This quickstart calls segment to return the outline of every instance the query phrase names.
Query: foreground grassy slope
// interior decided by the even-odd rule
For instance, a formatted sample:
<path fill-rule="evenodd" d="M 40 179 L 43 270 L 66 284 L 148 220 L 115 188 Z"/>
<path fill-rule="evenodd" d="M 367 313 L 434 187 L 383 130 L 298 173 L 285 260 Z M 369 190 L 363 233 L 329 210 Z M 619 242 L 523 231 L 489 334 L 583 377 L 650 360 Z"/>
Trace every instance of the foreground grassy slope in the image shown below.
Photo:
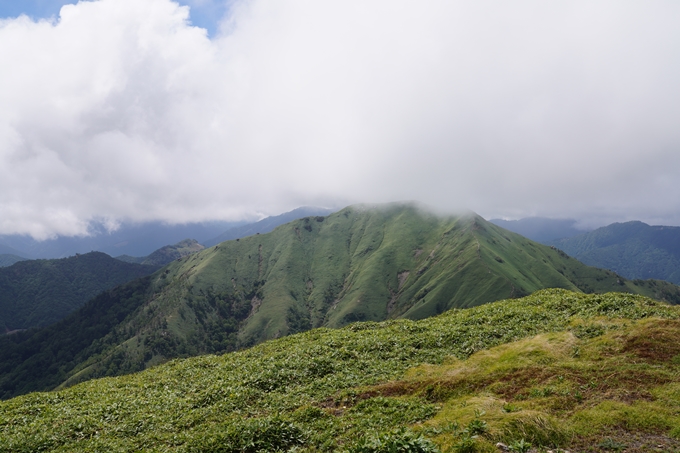
<path fill-rule="evenodd" d="M 264 343 L 242 352 L 173 361 L 134 375 L 90 381 L 59 392 L 31 394 L 0 403 L 0 452 L 71 451 L 167 451 L 188 452 L 287 451 L 296 446 L 299 451 L 377 451 L 396 440 L 421 446 L 411 451 L 494 451 L 493 442 L 530 442 L 537 445 L 605 451 L 619 441 L 643 451 L 637 444 L 650 441 L 680 449 L 680 386 L 680 346 L 670 340 L 680 334 L 680 309 L 637 296 L 622 294 L 587 295 L 561 290 L 545 290 L 521 299 L 502 301 L 466 310 L 453 310 L 435 318 L 418 321 L 402 320 L 353 324 L 341 329 L 320 329 Z"/>

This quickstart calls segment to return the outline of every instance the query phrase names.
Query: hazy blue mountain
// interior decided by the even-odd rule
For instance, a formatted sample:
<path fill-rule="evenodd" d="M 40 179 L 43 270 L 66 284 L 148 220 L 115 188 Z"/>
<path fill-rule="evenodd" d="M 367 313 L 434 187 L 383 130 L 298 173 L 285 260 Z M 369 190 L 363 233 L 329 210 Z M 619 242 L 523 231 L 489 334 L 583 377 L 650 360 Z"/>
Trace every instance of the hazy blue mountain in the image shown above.
<path fill-rule="evenodd" d="M 220 234 L 227 229 L 244 224 L 244 222 L 219 222 L 191 223 L 179 225 L 171 225 L 160 222 L 150 222 L 142 224 L 124 224 L 114 232 L 106 232 L 103 227 L 95 228 L 95 234 L 88 237 L 63 237 L 42 241 L 38 241 L 28 236 L 14 235 L 8 235 L 0 236 L 0 253 L 8 253 L 29 258 L 61 258 L 91 251 L 99 251 L 113 256 L 126 255 L 137 257 L 144 257 L 169 244 L 175 244 L 187 238 L 193 238 L 201 243 Z"/>
<path fill-rule="evenodd" d="M 99 251 L 113 256 L 146 257 L 157 250 L 170 244 L 175 244 L 187 238 L 192 238 L 206 246 L 211 246 L 223 241 L 271 231 L 277 226 L 306 216 L 327 215 L 334 210 L 317 207 L 302 207 L 280 215 L 268 217 L 258 222 L 250 223 L 245 221 L 233 222 L 225 222 L 221 221 L 172 225 L 161 222 L 151 222 L 139 224 L 124 224 L 115 232 L 107 232 L 103 226 L 93 226 L 94 234 L 87 237 L 60 237 L 43 241 L 37 241 L 29 236 L 19 235 L 0 235 L 0 254 L 10 254 L 33 259 L 63 258 L 79 253 L 86 253 L 92 251 Z"/>
<path fill-rule="evenodd" d="M 535 241 L 543 243 L 550 243 L 555 240 L 563 238 L 571 237 L 582 234 L 587 231 L 576 227 L 577 221 L 573 219 L 555 219 L 539 217 L 530 217 L 517 220 L 490 219 L 491 223 Z"/>
<path fill-rule="evenodd" d="M 0 239 L 0 255 L 12 255 L 22 257 L 22 252 L 16 249 L 5 244 Z"/>
<path fill-rule="evenodd" d="M 13 254 L 0 254 L 0 267 L 5 267 L 10 266 L 17 262 L 26 260 L 27 259 Z"/>
<path fill-rule="evenodd" d="M 615 223 L 584 234 L 555 241 L 551 244 L 588 265 L 609 269 L 628 278 L 635 279 L 646 279 L 651 278 L 669 281 L 677 284 L 680 283 L 680 227 L 662 226 L 651 226 L 639 221 L 633 221 L 624 223 Z"/>
<path fill-rule="evenodd" d="M 313 216 L 325 216 L 336 211 L 332 209 L 316 207 L 301 207 L 294 210 L 275 216 L 271 216 L 254 223 L 233 227 L 224 232 L 218 236 L 204 242 L 202 242 L 207 248 L 225 241 L 241 238 L 256 234 L 261 234 L 270 232 L 278 226 L 301 218 Z"/>

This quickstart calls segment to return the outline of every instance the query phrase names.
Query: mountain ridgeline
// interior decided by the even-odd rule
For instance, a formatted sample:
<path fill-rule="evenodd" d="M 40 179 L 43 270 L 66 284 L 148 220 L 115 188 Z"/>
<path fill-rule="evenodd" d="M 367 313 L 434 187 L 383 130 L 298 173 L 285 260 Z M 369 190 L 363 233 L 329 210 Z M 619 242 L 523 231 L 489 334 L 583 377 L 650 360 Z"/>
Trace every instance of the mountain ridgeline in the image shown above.
<path fill-rule="evenodd" d="M 631 279 L 662 279 L 680 285 L 680 227 L 664 226 L 651 226 L 639 221 L 615 223 L 588 233 L 555 241 L 553 244 L 571 255 L 589 265 L 610 269 Z"/>
<path fill-rule="evenodd" d="M 557 287 L 586 293 L 615 291 L 636 293 L 676 303 L 680 300 L 680 287 L 661 281 L 630 282 L 612 272 L 589 267 L 554 248 L 544 246 L 491 224 L 475 214 L 441 218 L 412 205 L 396 204 L 381 207 L 353 206 L 326 217 L 307 217 L 281 226 L 269 233 L 226 242 L 172 262 L 145 280 L 137 281 L 100 295 L 64 321 L 41 331 L 26 332 L 1 339 L 0 350 L 0 395 L 4 398 L 29 391 L 65 386 L 91 378 L 137 371 L 174 357 L 229 351 L 316 327 L 340 327 L 356 321 L 380 321 L 392 318 L 423 319 L 453 308 L 470 307 L 505 298 L 518 298 L 543 288 Z"/>
<path fill-rule="evenodd" d="M 578 223 L 575 219 L 557 219 L 538 217 L 529 217 L 517 220 L 490 219 L 489 221 L 498 226 L 526 237 L 534 241 L 550 245 L 550 242 L 583 234 L 589 230 L 576 228 Z"/>
<path fill-rule="evenodd" d="M 79 236 L 59 236 L 55 238 L 39 241 L 27 235 L 0 235 L 0 254 L 11 254 L 30 259 L 51 259 L 68 257 L 78 253 L 83 254 L 90 251 L 99 251 L 112 256 L 126 255 L 138 257 L 145 256 L 166 245 L 176 243 L 186 238 L 193 238 L 201 243 L 245 222 L 225 222 L 221 221 L 178 224 L 168 224 L 164 222 L 154 221 L 141 223 L 124 223 L 112 232 L 106 225 L 94 222 L 89 226 L 87 235 Z"/>
<path fill-rule="evenodd" d="M 116 256 L 116 259 L 126 262 L 155 266 L 164 266 L 175 260 L 197 252 L 205 248 L 205 247 L 193 239 L 186 239 L 173 245 L 164 246 L 145 257 L 134 257 L 127 255 Z"/>
<path fill-rule="evenodd" d="M 207 246 L 212 246 L 228 240 L 232 240 L 258 234 L 269 233 L 278 226 L 304 217 L 323 216 L 333 213 L 332 209 L 316 207 L 301 207 L 276 216 L 267 217 L 257 222 L 234 227 L 214 238 L 203 242 Z"/>

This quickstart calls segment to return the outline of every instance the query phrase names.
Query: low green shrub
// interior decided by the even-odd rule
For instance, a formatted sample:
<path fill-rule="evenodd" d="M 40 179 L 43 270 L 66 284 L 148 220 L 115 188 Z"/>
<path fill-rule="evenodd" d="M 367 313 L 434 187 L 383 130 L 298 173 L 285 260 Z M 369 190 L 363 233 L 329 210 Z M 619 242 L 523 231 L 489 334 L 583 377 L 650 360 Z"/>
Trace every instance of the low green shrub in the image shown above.
<path fill-rule="evenodd" d="M 296 446 L 301 446 L 305 444 L 307 436 L 301 428 L 294 424 L 277 417 L 260 419 L 248 419 L 228 425 L 218 425 L 202 435 L 194 435 L 186 446 L 186 451 L 190 453 L 252 453 L 282 451 L 287 451 Z"/>
<path fill-rule="evenodd" d="M 403 428 L 375 436 L 364 437 L 347 451 L 350 453 L 439 453 L 440 451 L 434 443 L 420 435 L 416 434 L 409 430 Z"/>

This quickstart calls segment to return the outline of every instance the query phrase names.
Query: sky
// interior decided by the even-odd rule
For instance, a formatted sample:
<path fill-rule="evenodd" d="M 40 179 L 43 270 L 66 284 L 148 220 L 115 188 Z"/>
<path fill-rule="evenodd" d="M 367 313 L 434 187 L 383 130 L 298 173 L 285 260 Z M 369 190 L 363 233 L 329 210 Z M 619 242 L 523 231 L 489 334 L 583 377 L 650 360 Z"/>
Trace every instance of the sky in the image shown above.
<path fill-rule="evenodd" d="M 680 225 L 680 7 L 678 1 L 426 1 L 185 0 L 105 0 L 70 2 L 51 0 L 0 0 L 0 103 L 0 234 L 28 234 L 40 240 L 57 235 L 83 235 L 97 222 L 114 229 L 122 222 L 165 221 L 171 223 L 240 219 L 277 214 L 304 205 L 339 207 L 349 204 L 417 200 L 443 213 L 470 209 L 487 218 L 513 219 L 531 216 L 578 219 L 584 226 L 601 226 L 615 221 L 642 220 L 652 224 Z"/>

